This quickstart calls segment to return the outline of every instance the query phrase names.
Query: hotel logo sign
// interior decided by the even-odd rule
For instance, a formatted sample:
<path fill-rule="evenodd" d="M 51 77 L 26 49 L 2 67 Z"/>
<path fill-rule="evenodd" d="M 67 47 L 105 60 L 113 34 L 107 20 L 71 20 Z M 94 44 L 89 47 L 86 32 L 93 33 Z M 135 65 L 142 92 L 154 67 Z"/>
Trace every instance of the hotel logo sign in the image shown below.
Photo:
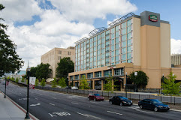
<path fill-rule="evenodd" d="M 155 15 L 149 15 L 149 20 L 153 22 L 157 22 L 158 21 L 158 17 Z"/>

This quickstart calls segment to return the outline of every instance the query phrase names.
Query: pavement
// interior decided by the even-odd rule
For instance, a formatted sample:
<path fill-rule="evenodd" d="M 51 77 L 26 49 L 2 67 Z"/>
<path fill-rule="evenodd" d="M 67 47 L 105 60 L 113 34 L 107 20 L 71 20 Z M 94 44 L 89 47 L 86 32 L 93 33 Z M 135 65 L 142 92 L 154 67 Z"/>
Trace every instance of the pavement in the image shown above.
<path fill-rule="evenodd" d="M 0 120 L 25 120 L 26 112 L 26 111 L 12 100 L 11 100 L 7 95 L 5 99 L 4 96 L 4 92 L 3 94 L 0 90 Z M 35 116 L 30 115 L 30 120 L 37 120 L 37 118 L 33 117 Z"/>

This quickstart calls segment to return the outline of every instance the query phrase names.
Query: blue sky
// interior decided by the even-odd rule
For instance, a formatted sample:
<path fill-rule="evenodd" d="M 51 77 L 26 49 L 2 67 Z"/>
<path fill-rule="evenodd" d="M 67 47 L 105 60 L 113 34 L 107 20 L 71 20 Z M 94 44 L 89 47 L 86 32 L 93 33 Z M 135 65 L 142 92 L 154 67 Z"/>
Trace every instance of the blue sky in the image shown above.
<path fill-rule="evenodd" d="M 181 9 L 181 0 L 117 0 L 0 0 L 0 4 L 1 3 L 6 7 L 0 14 L 5 19 L 5 23 L 9 26 L 7 32 L 10 37 L 17 45 L 17 51 L 20 56 L 25 62 L 24 70 L 27 65 L 27 61 L 29 61 L 31 66 L 35 66 L 40 63 L 42 55 L 53 48 L 56 47 L 66 48 L 70 46 L 74 46 L 76 41 L 86 36 L 93 30 L 100 27 L 107 27 L 108 23 L 130 12 L 132 12 L 138 15 L 145 10 L 160 13 L 161 17 L 161 20 L 169 21 L 171 25 L 171 53 L 181 53 L 181 36 L 180 32 L 181 24 L 181 17 L 180 13 Z"/>

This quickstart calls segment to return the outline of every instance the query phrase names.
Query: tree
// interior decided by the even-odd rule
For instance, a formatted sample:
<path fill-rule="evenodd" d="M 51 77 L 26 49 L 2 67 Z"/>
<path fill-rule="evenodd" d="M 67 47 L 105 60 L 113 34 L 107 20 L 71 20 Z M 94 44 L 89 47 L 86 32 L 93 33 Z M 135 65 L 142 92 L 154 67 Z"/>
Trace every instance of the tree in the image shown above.
<path fill-rule="evenodd" d="M 35 87 L 39 85 L 39 80 L 37 78 L 35 82 Z"/>
<path fill-rule="evenodd" d="M 114 88 L 115 87 L 117 86 L 112 84 L 113 77 L 111 76 L 110 76 L 104 80 L 107 82 L 104 84 L 104 89 L 105 91 L 109 91 L 113 92 Z"/>
<path fill-rule="evenodd" d="M 47 84 L 46 83 L 44 77 L 41 81 L 40 85 L 43 87 Z"/>
<path fill-rule="evenodd" d="M 52 71 L 49 67 L 51 66 L 47 63 L 48 64 L 45 64 L 42 63 L 38 65 L 36 69 L 36 73 L 35 76 L 39 79 L 43 79 L 41 78 L 47 79 L 51 73 Z"/>
<path fill-rule="evenodd" d="M 133 82 L 136 86 L 137 85 L 138 88 L 145 88 L 148 82 L 149 77 L 146 75 L 147 74 L 142 71 L 135 71 L 137 72 L 137 76 L 136 77 L 133 71 L 130 75 L 130 79 L 132 83 Z"/>
<path fill-rule="evenodd" d="M 162 92 L 165 94 L 175 94 L 173 95 L 181 94 L 179 93 L 181 90 L 180 85 L 181 85 L 180 81 L 179 83 L 175 83 L 176 78 L 175 74 L 174 76 L 172 72 L 171 71 L 167 78 L 165 78 L 163 83 L 162 84 L 162 88 L 163 88 Z"/>
<path fill-rule="evenodd" d="M 36 77 L 36 75 L 37 67 L 31 67 L 31 68 L 30 72 L 32 77 Z"/>
<path fill-rule="evenodd" d="M 58 66 L 56 69 L 56 77 L 59 78 L 63 78 L 61 77 L 66 78 L 67 78 L 68 74 L 69 73 L 74 71 L 74 64 L 72 60 L 71 61 L 70 57 L 66 57 L 62 59 L 60 59 L 60 63 L 59 61 Z"/>
<path fill-rule="evenodd" d="M 16 46 L 13 42 L 13 41 L 10 40 L 8 35 L 7 35 L 5 31 L 6 31 L 8 26 L 1 23 L 0 24 L 0 76 L 4 75 L 4 73 L 10 73 L 10 72 L 14 73 L 14 72 L 19 70 L 22 66 L 23 62 L 19 56 L 16 52 Z M 1 3 L 0 6 L 0 11 L 4 9 L 5 8 Z M 4 21 L 3 18 L 0 18 L 0 20 Z"/>
<path fill-rule="evenodd" d="M 79 88 L 82 89 L 89 89 L 90 87 L 89 86 L 89 82 L 88 84 L 87 80 L 84 75 L 83 75 L 80 81 L 80 85 Z"/>
<path fill-rule="evenodd" d="M 59 86 L 63 87 L 67 86 L 66 85 L 65 77 L 64 79 L 63 77 L 59 79 L 58 84 Z"/>

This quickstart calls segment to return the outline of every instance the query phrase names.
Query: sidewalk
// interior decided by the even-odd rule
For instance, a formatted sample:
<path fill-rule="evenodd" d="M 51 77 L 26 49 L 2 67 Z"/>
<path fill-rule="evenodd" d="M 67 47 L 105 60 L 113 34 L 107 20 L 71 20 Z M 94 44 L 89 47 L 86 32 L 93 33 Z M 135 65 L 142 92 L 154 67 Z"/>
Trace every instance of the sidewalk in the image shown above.
<path fill-rule="evenodd" d="M 24 120 L 26 111 L 23 109 L 9 98 L 7 95 L 5 99 L 4 96 L 4 95 L 0 90 L 0 120 Z"/>

